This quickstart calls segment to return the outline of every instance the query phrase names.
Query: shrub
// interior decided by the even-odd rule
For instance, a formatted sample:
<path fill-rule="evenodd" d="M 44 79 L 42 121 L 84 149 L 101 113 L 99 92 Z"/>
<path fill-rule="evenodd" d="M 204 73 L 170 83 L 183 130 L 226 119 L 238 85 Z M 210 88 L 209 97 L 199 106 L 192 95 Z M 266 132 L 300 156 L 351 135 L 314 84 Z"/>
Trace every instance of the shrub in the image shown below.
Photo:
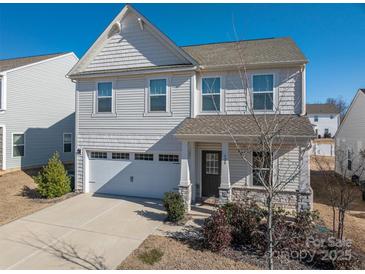
<path fill-rule="evenodd" d="M 163 205 L 165 208 L 167 212 L 167 219 L 172 222 L 177 222 L 183 220 L 185 215 L 185 208 L 184 201 L 182 197 L 179 193 L 173 192 L 167 192 L 164 194 L 163 201 Z"/>
<path fill-rule="evenodd" d="M 60 160 L 58 152 L 56 152 L 49 160 L 47 166 L 43 167 L 43 168 L 34 179 L 38 186 L 37 191 L 42 197 L 47 198 L 52 198 L 59 197 L 71 191 L 71 183 L 70 178 L 67 174 L 67 172 L 64 167 L 64 166 Z"/>
<path fill-rule="evenodd" d="M 147 250 L 145 251 L 138 256 L 139 259 L 143 262 L 147 264 L 152 265 L 160 261 L 163 255 L 164 255 L 163 251 L 162 251 L 159 249 L 153 248 L 155 249 Z"/>
<path fill-rule="evenodd" d="M 227 217 L 223 209 L 219 209 L 214 212 L 211 216 L 206 219 L 203 227 L 203 233 L 205 245 L 212 251 L 218 251 L 222 250 L 230 245 L 232 239 L 231 232 L 231 226 L 227 222 Z"/>
<path fill-rule="evenodd" d="M 263 217 L 263 212 L 256 203 L 252 202 L 247 203 L 231 203 L 227 204 L 222 207 L 226 215 L 228 224 L 232 227 L 232 243 L 240 245 L 251 244 L 252 233 L 256 230 L 259 224 Z"/>

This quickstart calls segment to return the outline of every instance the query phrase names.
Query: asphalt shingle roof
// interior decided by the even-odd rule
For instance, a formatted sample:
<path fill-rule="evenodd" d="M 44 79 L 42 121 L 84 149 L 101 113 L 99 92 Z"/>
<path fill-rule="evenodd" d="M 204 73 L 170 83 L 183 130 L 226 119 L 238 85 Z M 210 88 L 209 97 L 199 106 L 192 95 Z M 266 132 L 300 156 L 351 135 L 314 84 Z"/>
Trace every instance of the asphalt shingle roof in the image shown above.
<path fill-rule="evenodd" d="M 271 64 L 276 63 L 295 62 L 306 63 L 307 59 L 292 39 L 288 37 L 289 38 L 274 38 L 242 41 L 234 42 L 216 43 L 212 44 L 196 45 L 181 47 L 201 65 L 210 66 L 233 65 L 239 65 L 243 63 L 247 65 Z"/>
<path fill-rule="evenodd" d="M 252 115 L 201 115 L 194 118 L 187 118 L 180 124 L 175 133 L 177 136 L 182 135 L 229 135 L 229 131 L 234 135 L 237 136 L 258 136 L 260 132 L 259 128 Z M 290 115 L 256 115 L 258 122 L 264 129 L 266 125 L 272 126 L 275 122 L 280 130 L 280 136 L 314 137 L 315 136 L 312 125 L 306 116 Z M 227 127 L 230 127 L 228 132 Z"/>
<path fill-rule="evenodd" d="M 307 104 L 306 108 L 307 110 L 307 114 L 335 114 L 339 113 L 339 111 L 337 107 L 335 105 L 331 104 Z"/>
<path fill-rule="evenodd" d="M 41 61 L 55 57 L 66 54 L 67 53 L 54 53 L 56 54 L 52 54 L 33 56 L 16 58 L 0 60 L 0 72 L 1 72 L 13 69 L 19 67 L 27 65 Z"/>

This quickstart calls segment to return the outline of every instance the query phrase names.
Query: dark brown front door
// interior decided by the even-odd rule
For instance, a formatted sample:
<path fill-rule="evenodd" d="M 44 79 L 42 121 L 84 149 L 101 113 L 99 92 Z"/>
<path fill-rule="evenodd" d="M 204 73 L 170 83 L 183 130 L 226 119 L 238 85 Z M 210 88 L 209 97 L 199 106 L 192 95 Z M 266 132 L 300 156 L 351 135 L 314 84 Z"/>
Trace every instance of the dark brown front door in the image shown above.
<path fill-rule="evenodd" d="M 202 151 L 202 197 L 213 197 L 211 196 L 219 197 L 219 189 L 221 177 L 221 151 Z"/>

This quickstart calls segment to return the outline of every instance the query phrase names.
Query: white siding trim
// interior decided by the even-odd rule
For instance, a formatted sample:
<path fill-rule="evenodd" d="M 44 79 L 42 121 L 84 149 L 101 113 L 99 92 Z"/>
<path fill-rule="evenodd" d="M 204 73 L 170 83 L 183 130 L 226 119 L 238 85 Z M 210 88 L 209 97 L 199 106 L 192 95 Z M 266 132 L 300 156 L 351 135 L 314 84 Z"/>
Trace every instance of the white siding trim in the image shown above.
<path fill-rule="evenodd" d="M 1 93 L 0 95 L 1 99 L 0 112 L 2 112 L 6 110 L 7 106 L 7 75 L 6 73 L 2 73 L 0 74 L 1 78 Z"/>
<path fill-rule="evenodd" d="M 2 170 L 6 170 L 6 126 L 4 125 L 0 125 L 0 126 L 2 129 Z"/>

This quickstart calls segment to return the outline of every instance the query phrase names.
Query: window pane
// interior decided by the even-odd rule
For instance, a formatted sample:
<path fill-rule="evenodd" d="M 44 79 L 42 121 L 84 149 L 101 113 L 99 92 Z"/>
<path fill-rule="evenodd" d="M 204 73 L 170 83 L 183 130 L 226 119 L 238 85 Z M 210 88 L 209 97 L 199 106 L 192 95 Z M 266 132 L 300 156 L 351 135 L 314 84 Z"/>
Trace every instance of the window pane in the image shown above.
<path fill-rule="evenodd" d="M 212 93 L 220 93 L 220 78 L 203 78 L 202 83 L 202 92 L 203 94 Z"/>
<path fill-rule="evenodd" d="M 156 79 L 154 80 L 150 80 L 150 94 L 155 95 L 162 95 L 166 94 L 166 79 Z"/>
<path fill-rule="evenodd" d="M 15 145 L 17 146 L 13 146 L 13 156 L 15 157 L 24 156 L 24 145 Z"/>
<path fill-rule="evenodd" d="M 203 111 L 220 111 L 220 95 L 203 95 L 203 105 L 202 107 Z"/>
<path fill-rule="evenodd" d="M 13 137 L 13 144 L 18 145 L 23 145 L 24 143 L 24 134 L 14 134 Z"/>
<path fill-rule="evenodd" d="M 150 111 L 166 111 L 166 96 L 162 95 L 164 96 L 151 96 L 150 99 Z"/>
<path fill-rule="evenodd" d="M 98 98 L 98 112 L 111 112 L 112 110 L 112 98 Z"/>
<path fill-rule="evenodd" d="M 273 89 L 273 75 L 254 75 L 253 78 L 253 91 L 272 91 Z"/>
<path fill-rule="evenodd" d="M 64 134 L 64 143 L 71 143 L 72 141 L 72 137 L 71 136 L 73 135 L 69 134 Z"/>
<path fill-rule="evenodd" d="M 253 106 L 254 110 L 272 110 L 273 108 L 273 93 L 254 93 L 253 99 Z"/>
<path fill-rule="evenodd" d="M 71 152 L 72 147 L 71 143 L 65 143 L 64 146 L 64 152 Z"/>
<path fill-rule="evenodd" d="M 112 83 L 108 82 L 109 83 L 98 83 L 98 96 L 107 96 L 111 97 L 112 95 Z"/>

